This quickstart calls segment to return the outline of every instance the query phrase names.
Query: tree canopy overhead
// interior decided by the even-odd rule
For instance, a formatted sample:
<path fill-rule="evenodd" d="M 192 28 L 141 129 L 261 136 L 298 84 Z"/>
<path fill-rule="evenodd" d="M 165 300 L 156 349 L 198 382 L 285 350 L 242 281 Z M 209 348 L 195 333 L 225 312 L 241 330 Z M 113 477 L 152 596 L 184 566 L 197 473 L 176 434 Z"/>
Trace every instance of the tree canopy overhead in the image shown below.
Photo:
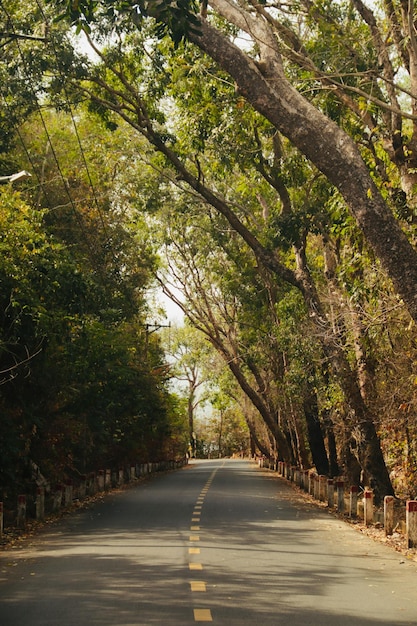
<path fill-rule="evenodd" d="M 212 58 L 235 81 L 238 92 L 316 166 L 341 193 L 369 243 L 393 282 L 397 292 L 404 300 L 412 317 L 417 320 L 417 254 L 391 210 L 394 202 L 410 203 L 411 213 L 414 209 L 416 150 L 415 74 L 417 46 L 410 6 L 389 2 L 373 10 L 360 0 L 353 3 L 303 2 L 288 4 L 261 2 L 238 3 L 227 0 L 214 0 L 202 5 L 199 17 L 192 3 L 151 2 L 145 3 L 86 2 L 81 4 L 63 3 L 70 18 L 82 26 L 109 18 L 116 28 L 123 28 L 123 19 L 128 17 L 128 23 L 141 25 L 145 17 L 152 16 L 159 35 L 169 31 L 176 43 L 181 36 L 193 43 Z M 386 174 L 390 167 L 395 168 L 397 181 Z M 239 44 L 240 34 L 245 34 L 245 46 Z"/>
<path fill-rule="evenodd" d="M 99 235 L 97 248 L 83 247 L 83 254 L 94 252 L 95 269 L 110 280 L 116 295 L 120 278 L 112 270 L 112 252 L 117 252 L 125 287 L 134 288 L 140 274 L 128 272 L 134 257 L 130 234 L 137 227 L 141 248 L 152 269 L 154 256 L 146 241 L 167 254 L 168 276 L 159 276 L 167 293 L 173 276 L 185 297 L 179 302 L 190 320 L 218 350 L 238 385 L 233 394 L 245 407 L 246 421 L 259 449 L 307 465 L 312 461 L 320 471 L 336 474 L 343 465 L 355 481 L 361 478 L 383 495 L 392 491 L 389 469 L 402 452 L 393 452 L 398 428 L 410 442 L 410 409 L 414 405 L 413 368 L 417 287 L 415 240 L 415 185 L 414 36 L 405 6 L 390 2 L 373 9 L 360 2 L 239 3 L 216 0 L 207 4 L 98 2 L 70 3 L 50 1 L 46 23 L 50 32 L 65 30 L 64 16 L 86 33 L 94 56 L 82 57 L 63 44 L 60 71 L 48 64 L 41 82 L 45 101 L 102 120 L 104 153 L 115 156 L 112 174 L 106 180 L 106 218 L 102 224 L 93 214 L 94 197 L 84 202 L 83 229 Z M 64 241 L 74 246 L 78 230 L 71 226 Z M 387 405 L 398 420 L 385 430 Z M 79 186 L 75 167 L 67 174 L 73 188 Z M 63 225 L 51 215 L 49 224 L 55 235 Z M 46 160 L 33 163 L 37 171 L 45 171 Z M 402 386 L 397 385 L 399 371 L 408 381 Z M 123 213 L 129 218 L 129 236 L 125 231 Z M 407 451 L 409 462 L 414 464 L 412 444 Z M 402 359 L 392 357 L 403 346 Z M 45 80 L 49 70 L 57 80 Z M 87 154 L 93 164 L 98 155 Z"/>
<path fill-rule="evenodd" d="M 13 148 L 4 151 L 5 161 L 28 164 L 34 175 L 18 192 L 10 183 L 0 187 L 1 304 L 0 327 L 0 403 L 2 415 L 2 432 L 0 472 L 1 500 L 12 507 L 15 494 L 31 490 L 36 467 L 49 484 L 107 466 L 116 468 L 130 462 L 182 457 L 187 449 L 185 434 L 186 417 L 174 395 L 169 392 L 163 352 L 157 338 L 148 336 L 146 330 L 148 311 L 146 293 L 151 285 L 156 259 L 147 243 L 141 239 L 140 220 L 126 214 L 127 200 L 117 191 L 125 173 L 118 180 L 117 132 L 110 133 L 114 152 L 110 158 L 106 151 L 106 135 L 101 125 L 78 110 L 76 131 L 70 114 L 45 109 L 37 111 L 20 121 L 18 137 Z M 119 137 L 124 149 L 127 145 L 126 137 Z M 91 177 L 87 176 L 86 161 L 90 164 Z"/>

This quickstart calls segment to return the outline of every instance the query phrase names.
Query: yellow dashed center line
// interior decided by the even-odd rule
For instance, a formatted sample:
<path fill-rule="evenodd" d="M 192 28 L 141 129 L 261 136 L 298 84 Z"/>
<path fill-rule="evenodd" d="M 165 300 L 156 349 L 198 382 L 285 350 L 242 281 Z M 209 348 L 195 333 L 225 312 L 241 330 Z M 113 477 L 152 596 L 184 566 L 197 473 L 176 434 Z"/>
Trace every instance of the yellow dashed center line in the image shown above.
<path fill-rule="evenodd" d="M 213 472 L 202 489 L 196 501 L 191 520 L 192 524 L 196 523 L 200 523 L 200 518 L 202 506 L 204 502 L 205 497 L 218 470 L 218 468 L 213 471 Z M 193 609 L 195 622 L 212 622 L 213 620 L 210 609 L 200 608 Z M 192 592 L 206 592 L 206 583 L 203 581 L 190 581 L 190 587 Z M 200 571 L 204 569 L 202 563 L 197 563 L 189 562 L 189 571 Z M 200 554 L 200 548 L 193 547 L 189 547 L 187 552 L 191 555 Z M 200 535 L 189 535 L 189 542 L 196 542 L 200 541 Z M 190 530 L 193 531 L 200 531 L 200 526 L 191 525 Z"/>
<path fill-rule="evenodd" d="M 194 620 L 197 622 L 210 622 L 214 620 L 212 620 L 211 611 L 208 609 L 194 609 Z"/>

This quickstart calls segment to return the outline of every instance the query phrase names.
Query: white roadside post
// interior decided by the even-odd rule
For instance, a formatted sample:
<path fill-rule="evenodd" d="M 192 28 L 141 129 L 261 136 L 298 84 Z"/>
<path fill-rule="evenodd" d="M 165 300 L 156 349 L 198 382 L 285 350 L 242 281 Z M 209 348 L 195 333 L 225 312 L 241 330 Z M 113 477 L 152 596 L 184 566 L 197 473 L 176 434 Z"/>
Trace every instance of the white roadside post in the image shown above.
<path fill-rule="evenodd" d="M 406 504 L 406 532 L 408 548 L 413 548 L 417 547 L 417 500 L 409 500 Z"/>
<path fill-rule="evenodd" d="M 358 487 L 356 486 L 351 486 L 350 489 L 349 511 L 349 517 L 352 518 L 357 516 L 357 511 L 358 491 Z"/>
<path fill-rule="evenodd" d="M 328 505 L 329 509 L 334 507 L 334 480 L 330 477 L 327 482 Z"/>
<path fill-rule="evenodd" d="M 366 489 L 364 493 L 364 520 L 365 526 L 372 524 L 374 519 L 374 495 L 372 490 Z"/>
<path fill-rule="evenodd" d="M 325 502 L 327 498 L 327 477 L 324 475 L 319 475 L 318 480 L 319 485 L 318 486 L 318 495 L 319 499 L 321 502 Z"/>
<path fill-rule="evenodd" d="M 43 520 L 45 516 L 45 491 L 44 487 L 38 487 L 37 489 L 36 504 L 36 519 L 39 520 Z"/>
<path fill-rule="evenodd" d="M 394 496 L 390 495 L 384 496 L 384 525 L 385 535 L 392 535 L 394 527 Z"/>
<path fill-rule="evenodd" d="M 21 528 L 25 528 L 26 524 L 26 495 L 19 495 L 18 497 L 17 520 L 17 527 L 21 529 Z"/>
<path fill-rule="evenodd" d="M 339 479 L 336 483 L 337 493 L 337 512 L 343 514 L 345 510 L 344 486 L 344 481 Z"/>

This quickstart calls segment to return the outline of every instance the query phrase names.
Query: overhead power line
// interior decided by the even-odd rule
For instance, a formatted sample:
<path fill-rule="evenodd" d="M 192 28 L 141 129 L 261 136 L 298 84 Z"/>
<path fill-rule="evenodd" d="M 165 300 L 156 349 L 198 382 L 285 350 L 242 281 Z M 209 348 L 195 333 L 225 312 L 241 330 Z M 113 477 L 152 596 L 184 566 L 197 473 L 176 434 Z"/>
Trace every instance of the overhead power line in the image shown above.
<path fill-rule="evenodd" d="M 12 41 L 18 39 L 22 40 L 26 40 L 46 42 L 48 40 L 44 37 L 41 37 L 19 33 L 13 32 L 0 32 L 0 39 L 7 39 L 8 41 L 0 45 L 4 45 Z"/>

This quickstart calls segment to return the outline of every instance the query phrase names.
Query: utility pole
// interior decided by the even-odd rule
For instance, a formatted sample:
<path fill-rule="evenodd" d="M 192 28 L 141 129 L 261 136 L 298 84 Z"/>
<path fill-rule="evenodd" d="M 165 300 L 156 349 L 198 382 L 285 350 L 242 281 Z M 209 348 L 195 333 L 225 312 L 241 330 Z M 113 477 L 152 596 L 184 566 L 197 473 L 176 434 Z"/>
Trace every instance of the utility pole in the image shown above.
<path fill-rule="evenodd" d="M 149 323 L 145 324 L 145 356 L 147 359 L 148 353 L 148 341 L 149 335 L 161 329 L 162 328 L 171 328 L 171 322 L 168 323 L 170 324 L 162 324 L 158 323 L 150 324 Z"/>

